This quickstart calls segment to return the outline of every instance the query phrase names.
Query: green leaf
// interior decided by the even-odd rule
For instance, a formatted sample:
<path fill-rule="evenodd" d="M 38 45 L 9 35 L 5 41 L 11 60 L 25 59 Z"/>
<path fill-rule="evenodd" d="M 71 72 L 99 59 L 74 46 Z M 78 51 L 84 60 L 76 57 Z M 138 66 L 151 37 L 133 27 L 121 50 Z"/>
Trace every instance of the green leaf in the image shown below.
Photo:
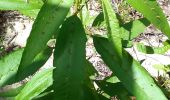
<path fill-rule="evenodd" d="M 16 51 L 12 53 L 11 53 L 0 60 L 0 66 L 1 64 L 0 68 L 2 68 L 2 70 L 0 72 L 0 87 L 8 84 L 11 84 L 17 81 L 15 79 L 17 71 L 19 66 L 19 64 L 21 60 L 22 54 L 24 49 L 21 49 Z M 43 50 L 35 57 L 30 66 L 31 66 L 31 68 L 32 68 L 33 65 L 35 70 L 36 69 L 36 70 L 43 66 L 50 56 L 52 52 L 52 48 L 47 47 L 47 48 Z M 31 72 L 32 70 L 34 73 L 34 70 L 32 69 L 29 70 L 31 71 L 24 74 L 32 73 Z"/>
<path fill-rule="evenodd" d="M 142 18 L 137 20 L 136 20 L 123 24 L 120 25 L 121 28 L 120 29 L 121 38 L 123 39 L 123 46 L 127 47 L 128 42 L 130 44 L 131 40 L 135 38 L 140 34 L 143 32 L 144 32 L 145 28 L 149 26 L 150 24 L 150 23 L 146 18 Z M 92 25 L 94 27 L 106 27 L 106 24 L 104 20 L 104 16 L 103 13 L 100 13 L 95 19 Z M 132 44 L 130 45 L 129 46 L 133 45 Z M 118 14 L 117 16 L 119 16 Z M 120 20 L 119 21 L 120 23 Z"/>
<path fill-rule="evenodd" d="M 19 12 L 27 16 L 32 18 L 36 18 L 40 10 L 41 9 L 34 9 L 30 10 L 19 10 Z M 44 4 L 43 0 L 29 0 L 28 3 L 31 4 L 37 4 L 41 6 Z M 21 0 L 23 1 L 25 0 Z"/>
<path fill-rule="evenodd" d="M 100 0 L 102 1 L 102 5 L 104 16 L 104 20 L 105 18 L 107 28 L 109 41 L 110 41 L 113 48 L 114 53 L 115 51 L 115 57 L 116 55 L 117 62 L 121 63 L 122 62 L 118 62 L 121 60 L 122 56 L 122 47 L 121 38 L 120 31 L 119 22 L 116 15 L 114 10 L 113 9 L 112 4 L 111 6 L 110 0 Z"/>
<path fill-rule="evenodd" d="M 130 93 L 131 93 L 137 97 L 137 99 L 142 100 L 167 100 L 167 99 L 163 93 L 158 86 L 157 86 L 152 78 L 145 69 L 141 66 L 139 62 L 135 61 L 124 49 L 123 51 L 122 66 L 121 64 L 116 62 L 113 49 L 111 46 L 107 46 L 107 49 L 105 45 L 111 45 L 111 44 L 106 38 L 96 37 L 94 35 L 93 40 L 94 38 L 94 44 L 97 51 L 101 56 L 104 61 L 113 72 L 119 79 Z"/>
<path fill-rule="evenodd" d="M 0 70 L 1 68 L 0 73 L 0 87 L 4 86 L 6 84 L 15 80 L 15 78 L 13 78 L 15 75 L 17 71 L 21 58 L 23 51 L 23 49 L 19 49 L 19 50 L 13 52 L 6 56 L 1 59 L 0 60 Z"/>
<path fill-rule="evenodd" d="M 150 24 L 150 22 L 145 18 L 140 18 L 142 19 L 135 20 L 125 24 L 121 25 L 121 36 L 123 39 L 124 40 L 131 40 L 135 38 L 140 34 L 143 32 L 144 32 L 145 28 L 149 26 Z"/>
<path fill-rule="evenodd" d="M 94 20 L 92 24 L 93 27 L 106 27 L 106 23 L 104 19 L 104 15 L 103 12 L 100 12 Z M 119 24 L 122 25 L 123 23 L 120 15 L 116 13 L 116 16 L 119 21 Z"/>
<path fill-rule="evenodd" d="M 56 43 L 56 45 L 54 53 L 54 68 L 55 66 L 53 78 L 54 80 L 53 84 L 54 90 L 54 95 L 53 99 L 56 100 L 56 99 L 63 100 L 95 100 L 95 97 L 93 97 L 93 93 L 92 95 L 88 86 L 91 83 L 87 82 L 86 64 L 85 60 L 86 56 L 85 57 L 86 37 L 85 32 L 83 28 L 83 26 L 80 20 L 77 16 L 71 16 L 64 22 L 62 26 L 58 37 Z"/>
<path fill-rule="evenodd" d="M 162 47 L 155 47 L 147 46 L 141 43 L 137 43 L 139 44 L 136 44 L 136 46 L 139 52 L 150 54 L 164 54 L 170 49 L 170 45 L 166 45 Z"/>
<path fill-rule="evenodd" d="M 123 40 L 122 43 L 124 48 L 125 47 L 126 49 L 126 47 L 130 47 L 134 44 L 132 44 L 132 40 L 137 37 L 137 36 L 143 32 L 144 32 L 145 28 L 150 25 L 150 22 L 145 18 L 140 18 L 142 19 L 135 20 L 125 24 L 121 25 L 121 30 L 120 28 L 121 34 L 121 36 Z"/>
<path fill-rule="evenodd" d="M 129 96 L 129 93 L 128 92 L 121 82 L 115 83 L 110 83 L 103 81 L 96 81 L 97 84 L 101 90 L 102 91 L 103 91 L 109 95 L 110 97 L 117 96 L 119 96 L 117 97 L 121 100 L 131 100 Z"/>
<path fill-rule="evenodd" d="M 115 76 L 111 76 L 111 77 L 105 79 L 107 83 L 108 82 L 111 83 L 116 83 L 121 81 Z"/>
<path fill-rule="evenodd" d="M 169 39 L 170 37 L 170 28 L 166 18 L 165 15 L 164 15 L 162 10 L 156 0 L 127 0 L 128 3 L 138 11 L 144 15 L 150 22 L 164 33 L 168 36 Z"/>
<path fill-rule="evenodd" d="M 32 99 L 38 95 L 51 85 L 52 85 L 53 80 L 52 77 L 53 68 L 49 68 L 51 69 L 48 69 L 41 71 L 36 74 L 32 78 L 25 86 L 21 91 L 15 98 L 15 100 L 30 100 Z"/>
<path fill-rule="evenodd" d="M 138 51 L 143 53 L 152 54 L 154 53 L 154 51 L 152 47 L 148 46 L 146 46 L 142 43 L 139 43 L 134 46 L 136 46 Z"/>
<path fill-rule="evenodd" d="M 29 66 L 28 65 L 26 70 L 28 71 L 25 71 L 19 72 L 20 70 L 17 71 L 22 75 L 25 75 L 23 76 L 19 76 L 22 77 L 28 77 L 30 75 L 34 74 L 38 69 L 44 65 L 49 58 L 51 56 L 52 52 L 53 49 L 47 46 L 44 50 L 43 50 L 37 55 L 36 56 Z"/>
<path fill-rule="evenodd" d="M 29 67 L 31 66 L 29 66 L 37 54 L 41 52 L 41 50 L 45 48 L 48 41 L 57 30 L 64 20 L 70 8 L 73 3 L 74 0 L 48 0 L 42 7 L 34 23 L 32 28 L 31 33 L 27 41 L 26 47 L 23 53 L 23 54 L 20 65 L 18 71 L 17 75 L 17 79 L 18 81 L 23 79 L 29 74 L 24 74 L 31 71 L 29 70 L 35 70 L 34 67 L 30 68 Z"/>
<path fill-rule="evenodd" d="M 37 2 L 40 1 L 41 0 L 37 0 L 39 1 L 36 0 L 33 1 L 38 1 L 36 2 L 28 3 L 25 2 L 27 1 L 21 0 L 0 0 L 0 10 L 25 10 L 40 9 L 42 5 L 42 3 L 40 2 Z"/>
<path fill-rule="evenodd" d="M 40 10 L 41 9 L 35 9 L 31 10 L 19 10 L 21 13 L 27 16 L 32 18 L 36 18 Z"/>
<path fill-rule="evenodd" d="M 103 12 L 99 13 L 98 15 L 93 22 L 92 26 L 94 27 L 101 26 L 99 27 L 106 26 L 106 22 L 104 20 L 104 16 Z"/>

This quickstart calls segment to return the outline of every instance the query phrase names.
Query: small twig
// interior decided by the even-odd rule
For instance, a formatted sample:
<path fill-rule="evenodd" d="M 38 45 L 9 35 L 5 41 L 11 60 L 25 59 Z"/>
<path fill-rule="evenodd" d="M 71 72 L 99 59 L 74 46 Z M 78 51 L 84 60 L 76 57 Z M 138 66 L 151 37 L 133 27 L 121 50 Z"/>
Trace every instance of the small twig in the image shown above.
<path fill-rule="evenodd" d="M 15 35 L 9 40 L 7 44 L 9 45 L 14 39 L 17 35 L 17 33 L 15 33 Z"/>

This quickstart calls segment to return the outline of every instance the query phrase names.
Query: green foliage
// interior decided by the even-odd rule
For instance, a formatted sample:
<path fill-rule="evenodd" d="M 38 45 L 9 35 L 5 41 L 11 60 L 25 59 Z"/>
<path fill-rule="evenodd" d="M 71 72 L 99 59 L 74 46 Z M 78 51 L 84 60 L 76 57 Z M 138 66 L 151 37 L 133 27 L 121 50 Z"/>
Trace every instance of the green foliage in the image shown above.
<path fill-rule="evenodd" d="M 86 38 L 84 30 L 82 25 L 81 22 L 78 17 L 74 16 L 72 16 L 68 18 L 63 24 L 56 43 L 56 46 L 54 54 L 54 68 L 55 66 L 54 73 L 54 77 L 53 75 L 54 83 L 54 94 L 55 92 L 54 98 L 57 98 L 61 100 L 87 100 L 89 96 L 90 96 L 84 88 L 86 87 L 88 88 L 85 83 L 86 81 L 86 76 L 85 71 L 86 73 L 85 66 L 85 50 Z M 76 26 L 78 27 L 74 27 L 74 25 Z"/>
<path fill-rule="evenodd" d="M 137 99 L 144 100 L 148 100 L 152 99 L 157 100 L 166 100 L 166 98 L 159 88 L 157 86 L 146 70 L 142 67 L 140 66 L 139 62 L 135 61 L 126 51 L 123 51 L 123 57 L 121 61 L 121 63 L 117 63 L 117 61 L 113 51 L 113 47 L 112 47 L 110 42 L 105 38 L 98 37 L 94 37 L 94 44 L 96 49 L 101 56 L 104 61 L 108 66 L 115 74 L 120 80 L 130 93 L 131 93 L 137 97 Z M 144 77 L 146 78 L 143 78 Z M 152 92 L 153 91 L 155 92 Z M 160 95 L 157 95 L 158 94 Z"/>
<path fill-rule="evenodd" d="M 137 49 L 141 52 L 143 53 L 152 54 L 165 54 L 165 52 L 166 52 L 170 49 L 170 45 L 165 45 L 162 47 L 155 47 L 147 46 L 141 43 L 137 43 L 139 44 L 136 44 Z"/>
<path fill-rule="evenodd" d="M 115 83 L 111 83 L 104 81 L 98 81 L 97 84 L 101 89 L 111 97 L 116 96 L 118 96 L 119 99 L 124 100 L 130 100 L 130 96 L 129 96 L 128 92 L 122 84 L 121 82 Z"/>
<path fill-rule="evenodd" d="M 128 3 L 138 11 L 142 13 L 151 23 L 159 29 L 166 35 L 168 36 L 169 39 L 170 37 L 170 28 L 165 16 L 163 13 L 163 12 L 156 0 L 134 0 L 136 1 L 132 0 L 127 0 Z"/>
<path fill-rule="evenodd" d="M 150 25 L 150 22 L 145 18 L 141 18 L 137 20 L 136 20 L 126 23 L 122 24 L 122 22 L 121 24 L 119 19 L 117 20 L 119 20 L 120 27 L 119 31 L 120 29 L 120 36 L 123 40 L 122 43 L 123 47 L 130 47 L 132 46 L 131 41 L 135 38 L 140 34 L 143 32 L 144 32 L 145 28 Z M 103 13 L 100 13 L 96 18 L 93 23 L 92 26 L 95 27 L 106 27 L 106 23 L 105 22 Z M 118 16 L 117 14 L 117 19 L 118 17 Z"/>
<path fill-rule="evenodd" d="M 42 5 L 43 4 L 41 0 L 29 0 L 32 2 L 28 3 L 26 1 L 22 0 L 1 0 L 0 3 L 0 9 L 3 10 L 27 10 L 40 9 Z"/>
<path fill-rule="evenodd" d="M 39 72 L 34 76 L 33 76 L 31 80 L 27 83 L 26 84 L 24 87 L 15 98 L 17 100 L 24 100 L 22 99 L 26 100 L 30 100 L 38 95 L 42 92 L 47 88 L 52 85 L 53 80 L 52 77 L 52 72 L 53 68 L 52 68 L 50 69 L 49 69 Z"/>
<path fill-rule="evenodd" d="M 28 74 L 27 75 L 24 73 L 30 72 L 28 71 L 32 69 L 30 69 L 29 66 L 32 62 L 35 57 L 41 50 L 45 48 L 48 41 L 52 36 L 54 34 L 55 34 L 59 27 L 62 23 L 66 16 L 69 10 L 69 9 L 73 2 L 73 0 L 66 1 L 60 0 L 48 0 L 43 6 L 40 11 L 32 27 L 32 30 L 30 35 L 27 41 L 27 44 L 25 50 L 24 50 L 20 65 L 17 75 L 17 79 L 20 80 L 24 79 Z M 38 38 L 40 39 L 37 39 Z"/>
<path fill-rule="evenodd" d="M 102 1 L 102 5 L 104 14 L 104 18 L 106 22 L 106 25 L 108 33 L 109 41 L 110 39 L 113 49 L 113 51 L 116 53 L 113 55 L 117 56 L 115 57 L 117 60 L 117 62 L 122 63 L 118 61 L 122 60 L 121 59 L 122 55 L 122 49 L 120 31 L 119 23 L 116 15 L 113 9 L 111 4 L 110 4 L 109 0 L 100 0 Z"/>
<path fill-rule="evenodd" d="M 0 67 L 2 70 L 0 72 L 1 76 L 0 81 L 0 87 L 5 86 L 3 85 L 11 84 L 17 81 L 15 80 L 17 72 L 21 59 L 22 55 L 24 49 L 20 49 L 20 50 L 15 51 L 1 59 L 0 61 L 0 65 L 3 65 L 1 66 Z M 50 56 L 52 52 L 52 49 L 48 47 L 47 48 L 41 51 L 35 58 L 32 62 L 30 66 L 32 67 L 30 68 L 32 68 L 33 65 L 34 69 L 31 69 L 29 70 L 31 71 L 24 74 L 35 72 L 34 71 L 36 68 L 36 70 L 43 66 L 44 64 L 48 59 Z M 12 63 L 7 63 L 11 61 L 12 61 Z"/>
<path fill-rule="evenodd" d="M 27 16 L 35 18 L 35 21 L 32 27 L 31 33 L 27 41 L 26 47 L 15 51 L 0 59 L 0 97 L 2 98 L 14 100 L 48 100 L 46 99 L 55 100 L 109 100 L 114 96 L 121 100 L 130 100 L 132 95 L 138 100 L 167 100 L 165 95 L 154 80 L 146 70 L 123 49 L 132 46 L 132 40 L 145 30 L 145 28 L 152 23 L 154 25 L 170 38 L 170 28 L 164 15 L 156 0 L 127 0 L 128 3 L 138 11 L 142 13 L 145 17 L 126 23 L 122 23 L 121 16 L 114 11 L 112 6 L 110 0 L 101 0 L 102 9 L 103 11 L 97 16 L 91 16 L 87 6 L 83 6 L 89 4 L 84 0 L 29 0 L 29 2 L 22 0 L 0 0 L 0 10 L 17 10 Z M 107 39 L 102 36 L 92 36 L 93 38 L 95 48 L 100 55 L 104 62 L 112 71 L 113 75 L 103 80 L 96 80 L 95 76 L 99 74 L 94 67 L 86 58 L 86 44 L 87 40 L 86 35 L 86 26 L 90 26 L 94 27 L 107 29 Z M 164 54 L 169 48 L 169 41 L 164 42 L 164 47 L 158 48 L 149 47 L 142 44 L 136 44 L 139 51 L 146 53 L 155 53 Z M 20 86 L 1 91 L 5 86 L 22 80 L 31 75 L 30 81 L 20 85 Z M 53 64 L 54 68 L 50 68 L 42 71 L 37 72 L 46 62 L 53 52 L 54 49 L 54 54 Z M 52 38 L 56 40 L 55 48 L 48 47 L 47 42 Z M 70 10 L 73 4 L 75 8 L 75 12 Z M 158 67 L 165 70 L 164 66 Z"/>
<path fill-rule="evenodd" d="M 0 69 L 1 69 L 0 72 L 0 87 L 1 87 L 7 84 L 8 83 L 10 83 L 7 81 L 14 81 L 14 78 L 12 78 L 17 72 L 18 66 L 19 66 L 22 55 L 23 49 L 16 51 L 4 57 L 0 60 L 0 66 L 1 64 Z M 12 63 L 9 63 L 10 62 Z"/>

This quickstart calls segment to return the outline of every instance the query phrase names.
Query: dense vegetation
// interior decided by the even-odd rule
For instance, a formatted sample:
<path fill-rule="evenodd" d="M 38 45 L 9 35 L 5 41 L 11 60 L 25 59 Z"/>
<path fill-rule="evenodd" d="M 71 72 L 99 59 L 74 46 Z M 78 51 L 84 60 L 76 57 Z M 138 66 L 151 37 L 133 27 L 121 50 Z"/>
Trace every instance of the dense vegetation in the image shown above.
<path fill-rule="evenodd" d="M 27 2 L 23 0 L 0 0 L 0 10 L 16 10 L 29 17 L 35 18 L 33 26 L 25 48 L 19 49 L 11 53 L 0 59 L 0 87 L 15 83 L 21 81 L 30 75 L 32 77 L 29 81 L 14 87 L 15 88 L 10 88 L 0 92 L 0 97 L 8 99 L 24 100 L 37 99 L 41 100 L 45 99 L 64 100 L 109 100 L 110 98 L 115 96 L 119 99 L 126 100 L 134 98 L 138 100 L 167 100 L 170 93 L 159 86 L 146 70 L 143 68 L 139 62 L 132 58 L 130 54 L 124 49 L 132 46 L 132 40 L 142 32 L 148 26 L 152 23 L 156 28 L 160 30 L 170 39 L 170 27 L 162 10 L 156 0 L 127 0 L 125 1 L 145 17 L 125 23 L 122 23 L 120 15 L 116 13 L 113 8 L 110 0 L 100 0 L 102 11 L 98 16 L 89 20 L 85 20 L 89 13 L 84 13 L 84 10 L 88 1 L 84 0 L 30 0 Z M 105 80 L 95 80 L 92 76 L 97 73 L 93 66 L 86 58 L 85 52 L 86 42 L 89 37 L 93 38 L 95 48 L 107 66 L 112 70 L 113 74 Z M 91 27 L 103 27 L 107 29 L 107 36 L 89 34 L 85 26 L 90 23 L 92 23 Z M 147 47 L 141 44 L 139 49 L 146 53 L 149 51 L 162 53 L 166 51 L 170 44 L 166 40 L 166 44 L 164 47 L 158 48 Z M 41 68 L 53 53 L 54 57 L 53 62 L 53 67 L 41 71 L 37 71 Z M 47 42 L 51 39 L 56 39 L 56 43 L 54 48 L 47 45 Z M 73 12 L 69 8 L 74 8 Z"/>

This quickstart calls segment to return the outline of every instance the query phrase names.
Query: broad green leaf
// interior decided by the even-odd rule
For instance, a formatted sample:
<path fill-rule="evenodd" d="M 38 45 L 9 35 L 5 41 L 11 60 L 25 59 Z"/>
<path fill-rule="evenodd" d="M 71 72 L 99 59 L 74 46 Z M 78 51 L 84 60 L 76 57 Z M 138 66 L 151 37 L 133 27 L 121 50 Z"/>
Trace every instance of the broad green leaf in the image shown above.
<path fill-rule="evenodd" d="M 137 37 L 137 36 L 143 32 L 144 32 L 145 28 L 150 25 L 150 22 L 145 18 L 140 18 L 142 19 L 135 20 L 125 24 L 121 25 L 121 30 L 120 28 L 121 34 L 121 38 L 123 39 L 122 41 L 123 47 L 126 47 L 124 48 L 128 47 L 132 47 L 133 43 L 132 45 L 132 40 Z"/>
<path fill-rule="evenodd" d="M 123 24 L 120 25 L 121 28 L 120 29 L 121 38 L 123 39 L 123 46 L 127 47 L 128 41 L 130 45 L 131 40 L 135 38 L 140 34 L 143 32 L 144 32 L 145 28 L 150 25 L 150 23 L 146 18 L 142 18 L 137 20 L 136 20 Z M 106 27 L 106 24 L 104 20 L 104 16 L 103 13 L 100 13 L 95 19 L 92 25 L 94 27 Z M 120 23 L 120 20 L 119 21 Z"/>
<path fill-rule="evenodd" d="M 53 99 L 56 100 L 56 99 L 61 100 L 95 100 L 95 97 L 93 97 L 93 93 L 92 95 L 89 88 L 89 83 L 87 82 L 87 78 L 85 58 L 85 51 L 86 37 L 85 32 L 83 28 L 83 26 L 79 18 L 75 16 L 71 16 L 64 22 L 62 26 L 58 37 L 56 43 L 56 45 L 54 53 L 54 66 L 55 68 L 53 74 L 54 74 L 53 77 L 54 81 L 53 84 L 54 91 L 54 95 Z"/>
<path fill-rule="evenodd" d="M 157 54 L 164 54 L 170 49 L 170 45 L 166 45 L 162 47 L 155 47 L 147 46 L 141 43 L 137 43 L 139 44 L 136 44 L 136 46 L 139 52 L 150 54 L 154 54 L 152 53 Z"/>
<path fill-rule="evenodd" d="M 15 79 L 17 71 L 19 66 L 19 64 L 21 60 L 22 54 L 24 49 L 21 49 L 16 51 L 12 53 L 11 53 L 0 60 L 0 66 L 1 64 L 0 69 L 1 67 L 0 76 L 1 74 L 0 79 L 0 87 L 5 86 L 3 85 L 11 84 L 17 81 Z M 30 66 L 33 66 L 36 70 L 43 66 L 50 56 L 52 52 L 52 48 L 47 47 L 47 48 L 43 50 L 35 57 Z M 30 72 L 24 73 L 26 74 L 31 73 L 31 71 L 34 72 L 34 70 L 32 69 L 30 69 Z"/>
<path fill-rule="evenodd" d="M 117 62 L 122 63 L 118 61 L 120 61 L 121 60 L 122 56 L 122 49 L 121 36 L 120 31 L 119 22 L 115 13 L 115 11 L 114 11 L 112 6 L 110 0 L 100 0 L 102 1 L 102 5 L 104 16 L 104 20 L 105 18 L 107 28 L 109 41 L 111 42 L 113 49 L 114 53 L 115 51 L 115 57 L 116 55 Z"/>
<path fill-rule="evenodd" d="M 145 18 L 140 18 L 142 19 L 135 20 L 125 24 L 121 25 L 121 36 L 123 39 L 124 40 L 129 40 L 129 41 L 135 38 L 140 34 L 143 32 L 144 32 L 145 28 L 150 25 L 150 22 Z"/>
<path fill-rule="evenodd" d="M 9 82 L 14 81 L 14 75 L 16 74 L 21 58 L 23 51 L 23 49 L 18 49 L 20 50 L 15 51 L 0 59 L 0 87 L 1 87 L 8 83 Z"/>
<path fill-rule="evenodd" d="M 117 96 L 119 96 L 117 97 L 121 100 L 131 100 L 129 96 L 129 93 L 128 92 L 121 82 L 115 83 L 111 83 L 103 81 L 96 81 L 97 84 L 101 90 L 102 91 L 103 91 L 109 95 L 110 97 Z"/>
<path fill-rule="evenodd" d="M 21 91 L 15 98 L 15 100 L 30 100 L 32 99 L 38 95 L 51 85 L 52 85 L 53 80 L 52 77 L 53 68 L 49 68 L 51 69 L 48 69 L 41 71 L 36 74 L 32 78 L 25 86 Z"/>
<path fill-rule="evenodd" d="M 17 79 L 18 81 L 23 79 L 28 75 L 24 74 L 31 71 L 30 70 L 34 69 L 35 71 L 34 67 L 30 68 L 29 68 L 32 61 L 39 52 L 46 47 L 46 44 L 48 41 L 52 36 L 58 29 L 60 25 L 61 25 L 67 14 L 70 8 L 73 3 L 74 0 L 47 0 L 49 1 L 45 2 L 40 11 L 34 23 L 32 28 L 31 33 L 27 41 L 26 47 L 23 53 L 23 54 L 19 68 L 17 75 Z"/>
<path fill-rule="evenodd" d="M 151 23 L 159 29 L 166 35 L 168 36 L 169 39 L 170 37 L 170 28 L 166 18 L 165 15 L 164 15 L 162 10 L 156 0 L 127 0 L 128 3 L 138 11 L 144 15 Z"/>
<path fill-rule="evenodd" d="M 50 57 L 52 53 L 53 49 L 47 46 L 46 47 L 46 48 L 39 53 L 34 59 L 30 65 L 28 66 L 27 71 L 23 71 L 19 73 L 27 77 L 30 75 L 34 74 L 39 68 L 43 66 Z"/>
<path fill-rule="evenodd" d="M 167 99 L 163 93 L 158 86 L 157 86 L 152 78 L 144 68 L 136 61 L 124 50 L 123 51 L 122 66 L 121 64 L 116 62 L 115 59 L 114 52 L 112 47 L 107 46 L 107 48 L 105 47 L 106 43 L 107 45 L 111 45 L 111 43 L 105 38 L 97 37 L 93 37 L 94 41 L 94 44 L 97 51 L 101 56 L 104 61 L 113 72 L 119 79 L 128 91 L 134 95 L 135 95 L 138 100 L 167 100 Z"/>
<path fill-rule="evenodd" d="M 22 0 L 0 0 L 0 10 L 25 10 L 40 9 L 42 5 L 43 4 L 41 2 L 37 2 L 39 3 L 35 2 L 29 3 L 25 2 L 25 0 L 20 1 Z"/>

